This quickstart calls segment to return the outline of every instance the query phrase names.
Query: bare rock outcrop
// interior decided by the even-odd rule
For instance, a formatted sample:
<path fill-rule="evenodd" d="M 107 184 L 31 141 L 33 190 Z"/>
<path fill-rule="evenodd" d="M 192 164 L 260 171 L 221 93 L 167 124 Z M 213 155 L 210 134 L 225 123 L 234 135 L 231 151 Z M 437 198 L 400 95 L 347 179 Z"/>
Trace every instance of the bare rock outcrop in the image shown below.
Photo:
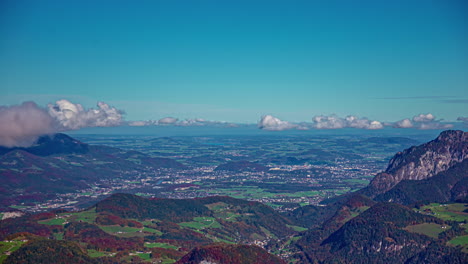
<path fill-rule="evenodd" d="M 386 192 L 403 180 L 422 180 L 427 179 L 441 172 L 445 171 L 456 164 L 461 162 L 468 157 L 468 132 L 464 132 L 459 130 L 449 130 L 443 132 L 435 139 L 427 143 L 418 146 L 414 146 L 410 148 L 398 153 L 391 159 L 387 168 L 384 172 L 377 174 L 370 184 L 366 193 L 367 195 L 372 196 Z"/>

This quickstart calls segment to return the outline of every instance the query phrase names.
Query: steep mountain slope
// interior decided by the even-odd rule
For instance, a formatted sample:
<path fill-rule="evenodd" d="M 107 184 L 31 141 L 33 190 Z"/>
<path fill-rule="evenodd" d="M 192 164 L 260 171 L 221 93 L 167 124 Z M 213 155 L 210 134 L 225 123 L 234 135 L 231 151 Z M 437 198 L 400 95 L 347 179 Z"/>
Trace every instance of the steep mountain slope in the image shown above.
<path fill-rule="evenodd" d="M 395 204 L 387 203 L 380 203 L 358 216 L 348 222 L 322 242 L 322 246 L 329 247 L 332 255 L 331 259 L 342 259 L 348 262 L 352 262 L 367 263 L 371 262 L 378 263 L 402 263 L 429 245 L 433 240 L 426 236 L 405 231 L 403 228 L 409 225 L 425 223 L 440 223 L 443 222 L 433 217 L 425 216 L 415 213 L 409 209 Z"/>
<path fill-rule="evenodd" d="M 390 161 L 388 167 L 384 172 L 377 174 L 368 186 L 360 192 L 370 197 L 374 197 L 388 191 L 404 180 L 409 180 L 416 181 L 428 179 L 438 174 L 447 170 L 466 159 L 468 156 L 468 132 L 449 130 L 443 132 L 435 139 L 429 142 L 416 147 L 412 147 L 396 154 Z"/>
<path fill-rule="evenodd" d="M 369 186 L 355 193 L 343 195 L 327 201 L 327 206 L 322 207 L 304 206 L 287 215 L 297 223 L 301 223 L 301 217 L 309 220 L 309 230 L 300 233 L 297 242 L 292 244 L 296 253 L 295 257 L 304 263 L 390 263 L 463 263 L 467 261 L 468 256 L 461 251 L 447 246 L 446 242 L 456 236 L 463 236 L 467 232 L 456 222 L 444 222 L 440 219 L 417 213 L 401 205 L 417 205 L 433 203 L 462 202 L 467 201 L 468 185 L 468 133 L 460 131 L 444 131 L 434 140 L 416 147 L 411 148 L 397 154 L 392 158 L 386 171 L 377 175 Z M 416 226 L 415 229 L 421 228 L 426 232 L 410 232 L 409 226 Z M 427 229 L 437 233 L 434 238 L 427 236 Z M 366 200 L 361 194 L 373 197 L 374 201 Z M 393 203 L 376 203 L 375 201 L 387 201 Z M 307 220 L 302 220 L 303 225 Z"/>
<path fill-rule="evenodd" d="M 398 184 L 388 191 L 375 197 L 375 201 L 388 201 L 406 205 L 410 205 L 436 203 L 444 203 L 452 201 L 466 202 L 468 193 L 468 159 L 466 159 L 460 163 L 456 164 L 447 170 L 439 173 L 432 177 L 427 179 L 418 181 L 410 180 L 404 180 L 398 183 Z"/>
<path fill-rule="evenodd" d="M 334 223 L 338 225 L 345 222 L 357 214 L 358 214 L 376 203 L 367 197 L 364 196 L 357 193 L 353 193 L 344 196 L 333 203 L 331 203 L 326 206 L 319 206 L 309 205 L 300 207 L 291 212 L 284 213 L 285 215 L 298 225 L 310 228 L 321 228 L 325 223 L 329 224 Z"/>
<path fill-rule="evenodd" d="M 435 226 L 439 228 L 447 224 L 440 219 L 431 216 L 419 214 L 401 205 L 390 203 L 377 203 L 369 209 L 345 223 L 340 228 L 328 235 L 327 228 L 324 224 L 323 229 L 317 229 L 304 232 L 295 244 L 297 251 L 295 258 L 300 259 L 302 263 L 404 263 L 411 260 L 415 263 L 441 263 L 434 259 L 427 259 L 428 255 L 433 254 L 436 249 L 442 254 L 438 259 L 445 259 L 449 256 L 455 259 L 467 259 L 467 255 L 446 245 L 438 240 L 425 235 L 407 231 L 408 226 L 421 225 Z M 419 262 L 422 258 L 426 261 Z"/>

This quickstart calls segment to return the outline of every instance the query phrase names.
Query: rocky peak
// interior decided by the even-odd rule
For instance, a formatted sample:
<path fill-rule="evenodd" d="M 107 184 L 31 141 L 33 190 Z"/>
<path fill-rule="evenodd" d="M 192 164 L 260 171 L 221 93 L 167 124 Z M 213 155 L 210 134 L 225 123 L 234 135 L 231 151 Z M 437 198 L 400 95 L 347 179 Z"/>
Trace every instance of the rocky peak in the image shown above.
<path fill-rule="evenodd" d="M 427 143 L 418 146 L 414 146 L 401 152 L 399 152 L 391 159 L 385 172 L 379 174 L 371 181 L 370 186 L 372 189 L 372 195 L 379 194 L 387 191 L 403 180 L 423 180 L 431 177 L 440 172 L 445 171 L 454 165 L 462 161 L 468 157 L 468 132 L 464 132 L 459 130 L 449 130 L 443 132 L 435 139 Z"/>
<path fill-rule="evenodd" d="M 460 130 L 447 130 L 442 132 L 441 132 L 439 136 L 434 140 L 437 141 L 438 141 L 450 143 L 455 142 L 455 143 L 462 142 L 466 142 L 468 139 L 468 132 L 464 132 Z"/>

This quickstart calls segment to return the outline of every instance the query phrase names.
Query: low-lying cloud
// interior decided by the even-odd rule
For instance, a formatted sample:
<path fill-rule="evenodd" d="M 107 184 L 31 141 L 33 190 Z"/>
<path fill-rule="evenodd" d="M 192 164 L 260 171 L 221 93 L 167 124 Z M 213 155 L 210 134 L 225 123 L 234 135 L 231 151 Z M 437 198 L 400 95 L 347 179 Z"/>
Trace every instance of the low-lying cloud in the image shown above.
<path fill-rule="evenodd" d="M 170 117 L 167 117 L 163 118 L 159 120 L 158 119 L 158 124 L 173 124 L 177 122 L 179 120 L 176 118 Z"/>
<path fill-rule="evenodd" d="M 36 141 L 39 136 L 46 134 L 50 134 L 62 131 L 74 130 L 87 127 L 103 127 L 116 126 L 121 124 L 123 119 L 123 112 L 103 102 L 98 102 L 96 109 L 85 109 L 82 105 L 73 103 L 67 100 L 59 100 L 54 104 L 50 104 L 45 108 L 40 107 L 33 102 L 25 102 L 20 105 L 9 106 L 9 107 L 0 106 L 0 146 L 11 147 L 26 147 L 30 146 Z"/>
<path fill-rule="evenodd" d="M 339 117 L 334 115 L 328 116 L 319 115 L 321 116 L 316 116 L 312 118 L 313 123 L 313 127 L 319 129 L 336 129 L 347 128 L 370 129 L 381 129 L 385 126 L 379 121 L 373 121 L 366 118 L 359 118 L 355 116 L 350 115 L 344 118 Z"/>
<path fill-rule="evenodd" d="M 412 128 L 413 126 L 413 124 L 410 119 L 407 118 L 396 122 L 395 123 L 393 126 L 395 128 Z"/>
<path fill-rule="evenodd" d="M 73 103 L 67 100 L 60 100 L 43 108 L 32 102 L 25 102 L 20 105 L 8 106 L 0 106 L 0 146 L 11 147 L 26 147 L 32 145 L 41 135 L 89 127 L 103 127 L 118 126 L 124 124 L 131 126 L 194 126 L 237 127 L 243 125 L 220 121 L 212 121 L 199 118 L 181 120 L 174 117 L 166 117 L 156 120 L 123 122 L 123 111 L 99 101 L 96 108 L 85 109 L 82 105 Z M 322 115 L 314 116 L 310 122 L 295 123 L 283 120 L 271 115 L 263 115 L 257 123 L 258 128 L 271 131 L 321 129 L 335 129 L 350 128 L 375 130 L 390 126 L 396 128 L 435 129 L 448 129 L 454 126 L 436 118 L 433 114 L 427 113 L 389 123 L 383 123 L 379 121 L 349 115 L 343 118 L 335 115 Z M 468 126 L 468 117 L 460 117 L 456 119 Z"/>
<path fill-rule="evenodd" d="M 229 127 L 237 127 L 237 124 L 221 121 L 213 121 L 207 120 L 200 118 L 189 119 L 179 120 L 178 118 L 170 117 L 166 117 L 158 120 L 137 121 L 133 121 L 126 123 L 130 126 L 206 126 Z"/>
<path fill-rule="evenodd" d="M 59 131 L 74 130 L 87 127 L 104 127 L 117 126 L 121 124 L 123 112 L 103 102 L 98 102 L 96 110 L 92 108 L 87 110 L 83 108 L 83 106 L 79 104 L 74 104 L 67 100 L 59 100 L 54 105 L 50 104 L 48 106 L 48 112 L 57 122 Z"/>
<path fill-rule="evenodd" d="M 266 115 L 261 117 L 260 121 L 258 122 L 258 126 L 260 129 L 274 131 L 279 131 L 293 129 L 297 127 L 297 125 L 291 123 L 286 121 L 281 120 L 271 115 Z"/>
<path fill-rule="evenodd" d="M 414 116 L 411 121 L 409 118 L 398 121 L 393 124 L 394 129 L 395 128 L 413 128 L 425 130 L 432 129 L 448 129 L 453 127 L 453 125 L 451 124 L 442 123 L 442 120 L 437 120 L 435 116 L 430 113 L 426 113 L 428 114 L 421 114 Z"/>
<path fill-rule="evenodd" d="M 53 133 L 55 120 L 51 117 L 45 109 L 39 107 L 33 102 L 25 102 L 20 105 L 18 105 L 7 107 L 0 106 L 0 146 L 9 147 L 27 147 L 33 144 L 37 139 L 41 135 Z"/>
<path fill-rule="evenodd" d="M 416 122 L 430 122 L 435 120 L 435 116 L 430 113 L 426 114 L 420 114 L 416 116 L 413 117 L 413 121 Z"/>

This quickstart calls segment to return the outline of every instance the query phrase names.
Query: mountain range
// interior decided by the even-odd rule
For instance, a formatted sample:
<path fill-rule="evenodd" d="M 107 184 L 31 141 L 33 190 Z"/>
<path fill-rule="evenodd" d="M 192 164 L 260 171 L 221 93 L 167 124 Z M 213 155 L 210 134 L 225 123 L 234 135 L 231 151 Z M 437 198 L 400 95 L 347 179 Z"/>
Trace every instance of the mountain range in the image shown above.
<path fill-rule="evenodd" d="M 0 240 L 23 245 L 7 257 L 4 263 L 27 263 L 30 258 L 35 263 L 51 261 L 58 263 L 192 263 L 197 264 L 220 263 L 453 263 L 468 263 L 468 252 L 466 247 L 468 211 L 467 203 L 468 169 L 468 133 L 461 131 L 444 131 L 436 139 L 421 145 L 412 147 L 396 154 L 390 161 L 386 170 L 376 176 L 366 188 L 328 200 L 324 206 L 303 206 L 292 211 L 281 213 L 261 203 L 220 196 L 192 199 L 180 199 L 144 198 L 129 194 L 114 194 L 86 209 L 78 212 L 56 211 L 0 220 Z M 174 161 L 148 157 L 144 154 L 103 147 L 95 147 L 76 142 L 68 149 L 68 162 L 79 162 L 73 160 L 85 156 L 79 161 L 83 164 L 93 158 L 104 160 L 105 155 L 112 155 L 112 159 L 130 163 L 127 157 L 135 157 L 156 167 L 166 163 L 178 169 L 184 166 Z M 12 149 L 3 153 L 1 162 L 12 162 L 19 156 L 24 164 L 11 164 L 17 171 L 37 166 L 45 170 L 52 167 L 50 159 L 65 156 L 62 149 L 40 151 L 40 146 L 34 155 L 32 149 Z M 222 169 L 239 168 L 253 169 L 255 164 L 246 163 L 228 164 Z M 56 142 L 53 138 L 43 142 Z M 9 173 L 16 171 L 9 168 Z"/>
<path fill-rule="evenodd" d="M 163 169 L 186 169 L 185 165 L 168 158 L 152 157 L 137 151 L 126 151 L 121 149 L 104 146 L 96 146 L 83 143 L 64 134 L 41 136 L 36 144 L 27 148 L 21 148 L 17 147 L 11 148 L 0 147 L 0 179 L 2 183 L 0 187 L 0 208 L 6 208 L 12 204 L 23 202 L 38 202 L 53 198 L 62 193 L 72 193 L 88 188 L 94 184 L 98 184 L 103 180 L 124 178 L 120 176 L 130 173 L 135 174 L 140 172 Z"/>

